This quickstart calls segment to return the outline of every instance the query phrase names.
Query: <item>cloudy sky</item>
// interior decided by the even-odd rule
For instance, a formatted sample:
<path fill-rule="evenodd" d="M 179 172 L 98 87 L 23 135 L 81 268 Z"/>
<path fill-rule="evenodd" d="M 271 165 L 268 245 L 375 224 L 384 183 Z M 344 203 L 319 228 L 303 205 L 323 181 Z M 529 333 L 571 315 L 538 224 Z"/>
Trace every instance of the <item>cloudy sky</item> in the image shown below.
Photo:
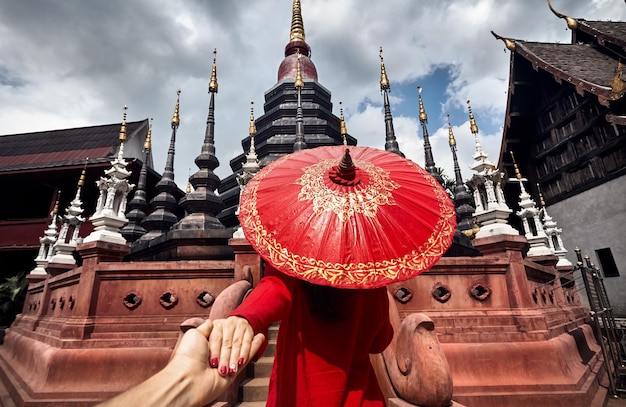
<path fill-rule="evenodd" d="M 249 102 L 254 99 L 256 116 L 262 115 L 263 94 L 275 84 L 289 34 L 292 0 L 0 0 L 0 135 L 121 122 L 122 106 L 128 105 L 128 121 L 154 117 L 153 144 L 156 171 L 162 172 L 171 130 L 169 124 L 179 87 L 181 89 L 181 124 L 177 139 L 175 166 L 176 181 L 183 189 L 190 170 L 197 170 L 192 160 L 199 154 L 204 132 L 209 98 L 207 92 L 214 47 L 216 48 L 219 91 L 216 97 L 216 153 L 221 163 L 216 172 L 222 178 L 231 173 L 228 162 L 242 152 L 240 140 L 248 134 Z M 396 134 L 401 150 L 420 165 L 424 163 L 423 141 L 417 115 L 417 85 L 422 86 L 435 162 L 453 176 L 452 160 L 447 141 L 447 114 L 450 114 L 464 177 L 469 179 L 475 141 L 469 130 L 466 101 L 469 97 L 480 129 L 480 142 L 493 161 L 497 161 L 507 97 L 509 55 L 502 43 L 491 36 L 490 29 L 503 36 L 531 41 L 571 41 L 565 22 L 551 14 L 545 0 L 301 0 L 306 36 L 321 84 L 332 92 L 335 114 L 339 114 L 339 100 L 343 102 L 349 133 L 358 139 L 360 145 L 384 148 L 384 121 L 379 83 L 380 73 L 379 46 L 383 47 L 385 64 L 391 84 L 391 104 Z M 621 0 L 552 0 L 553 7 L 566 15 L 591 20 L 625 20 L 626 4 Z"/>

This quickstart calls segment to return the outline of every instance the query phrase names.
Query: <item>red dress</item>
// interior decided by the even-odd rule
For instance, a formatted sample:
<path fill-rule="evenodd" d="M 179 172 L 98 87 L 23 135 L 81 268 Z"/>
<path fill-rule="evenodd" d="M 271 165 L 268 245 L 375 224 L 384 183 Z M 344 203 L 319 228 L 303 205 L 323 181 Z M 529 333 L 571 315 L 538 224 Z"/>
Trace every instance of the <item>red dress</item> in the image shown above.
<path fill-rule="evenodd" d="M 322 318 L 311 314 L 305 283 L 268 267 L 259 284 L 236 310 L 231 315 L 241 316 L 248 320 L 256 333 L 266 331 L 271 323 L 281 321 L 278 337 L 275 359 L 270 380 L 267 406 L 288 407 L 298 406 L 309 407 L 371 406 L 384 407 L 385 403 L 369 358 L 369 353 L 380 353 L 387 347 L 394 334 L 389 320 L 386 288 L 363 290 L 345 289 L 340 291 L 338 306 L 339 316 L 334 322 L 327 322 Z"/>

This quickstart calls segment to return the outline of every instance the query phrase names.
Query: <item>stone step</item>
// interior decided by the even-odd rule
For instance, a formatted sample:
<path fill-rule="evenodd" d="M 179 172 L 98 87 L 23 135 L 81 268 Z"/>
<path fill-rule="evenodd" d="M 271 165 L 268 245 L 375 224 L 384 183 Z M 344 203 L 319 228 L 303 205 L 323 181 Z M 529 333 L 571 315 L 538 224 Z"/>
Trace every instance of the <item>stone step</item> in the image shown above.
<path fill-rule="evenodd" d="M 253 401 L 251 402 L 240 402 L 234 405 L 236 407 L 240 406 L 241 407 L 265 407 L 266 405 L 266 401 Z"/>
<path fill-rule="evenodd" d="M 273 356 L 264 356 L 254 363 L 254 377 L 269 377 L 271 374 L 274 358 Z"/>
<path fill-rule="evenodd" d="M 264 402 L 267 400 L 267 396 L 269 383 L 269 377 L 256 377 L 243 383 L 243 384 L 239 389 L 239 400 L 243 402 L 257 402 L 255 401 Z"/>

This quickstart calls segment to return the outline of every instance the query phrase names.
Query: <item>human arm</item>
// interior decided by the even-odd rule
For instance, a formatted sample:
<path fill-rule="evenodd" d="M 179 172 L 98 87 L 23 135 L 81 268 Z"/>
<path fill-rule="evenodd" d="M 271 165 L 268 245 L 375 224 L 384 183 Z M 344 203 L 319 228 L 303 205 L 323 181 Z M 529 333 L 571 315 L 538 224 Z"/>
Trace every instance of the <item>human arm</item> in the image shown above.
<path fill-rule="evenodd" d="M 219 396 L 234 380 L 234 376 L 220 376 L 217 371 L 209 366 L 209 344 L 208 339 L 213 329 L 213 321 L 207 320 L 195 329 L 190 329 L 184 334 L 166 367 L 142 383 L 99 405 L 101 407 L 107 407 L 125 405 L 146 405 L 159 407 L 196 406 L 204 406 Z M 264 340 L 263 335 L 255 335 L 251 341 L 247 360 L 255 354 Z"/>
<path fill-rule="evenodd" d="M 286 317 L 291 309 L 292 297 L 296 280 L 283 274 L 268 266 L 265 275 L 261 280 L 258 286 L 252 290 L 248 296 L 225 320 L 215 320 L 215 328 L 209 339 L 211 355 L 211 366 L 217 367 L 221 375 L 234 375 L 241 366 L 249 361 L 247 357 L 250 340 L 254 334 L 262 333 L 266 335 L 269 325 Z M 261 355 L 266 345 L 265 342 L 257 355 Z"/>

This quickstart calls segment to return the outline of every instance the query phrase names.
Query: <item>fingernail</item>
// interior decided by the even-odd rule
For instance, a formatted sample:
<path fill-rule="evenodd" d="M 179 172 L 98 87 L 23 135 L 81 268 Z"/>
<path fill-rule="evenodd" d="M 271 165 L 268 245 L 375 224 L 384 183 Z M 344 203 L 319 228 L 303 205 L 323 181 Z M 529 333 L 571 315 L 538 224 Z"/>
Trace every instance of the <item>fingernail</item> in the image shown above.
<path fill-rule="evenodd" d="M 210 366 L 214 368 L 218 366 L 218 359 L 216 358 L 214 358 L 210 360 Z"/>
<path fill-rule="evenodd" d="M 242 366 L 243 365 L 245 361 L 243 357 L 239 359 L 238 362 L 239 366 Z"/>
<path fill-rule="evenodd" d="M 219 369 L 220 374 L 222 375 L 226 375 L 227 373 L 227 367 L 225 366 L 221 366 Z"/>
<path fill-rule="evenodd" d="M 231 375 L 235 373 L 236 371 L 236 367 L 233 363 L 231 366 L 230 364 L 229 370 L 229 374 Z"/>

